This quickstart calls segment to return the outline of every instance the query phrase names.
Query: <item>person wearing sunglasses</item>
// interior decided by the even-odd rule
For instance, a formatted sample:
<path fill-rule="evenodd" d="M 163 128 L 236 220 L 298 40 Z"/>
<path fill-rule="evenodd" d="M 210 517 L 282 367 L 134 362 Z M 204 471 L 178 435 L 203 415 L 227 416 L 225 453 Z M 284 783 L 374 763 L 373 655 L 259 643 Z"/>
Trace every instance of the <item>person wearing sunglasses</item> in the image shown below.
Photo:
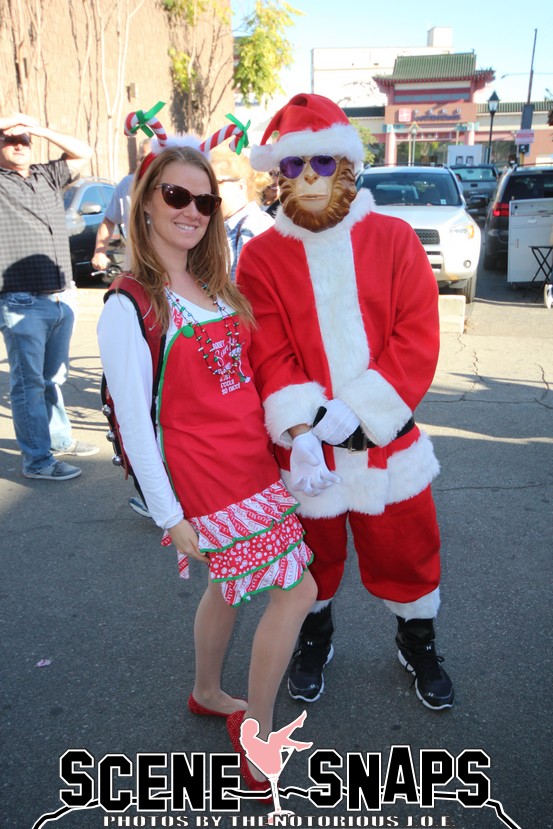
<path fill-rule="evenodd" d="M 33 117 L 17 113 L 0 118 L 0 301 L 0 325 L 5 341 L 10 369 L 10 398 L 16 438 L 22 454 L 24 477 L 61 482 L 81 475 L 81 468 L 57 459 L 61 456 L 84 457 L 98 453 L 98 447 L 73 438 L 60 387 L 67 378 L 70 342 L 74 321 L 75 294 L 62 192 L 92 156 L 92 150 L 86 142 L 41 126 Z M 61 158 L 42 164 L 31 163 L 36 139 L 46 141 L 63 151 Z"/>
<path fill-rule="evenodd" d="M 216 173 L 193 144 L 153 150 L 152 158 L 144 162 L 133 189 L 129 229 L 131 244 L 131 271 L 117 279 L 108 293 L 98 325 L 99 352 L 126 451 L 163 543 L 175 545 L 181 578 L 189 577 L 189 564 L 207 575 L 208 584 L 195 617 L 196 678 L 187 704 L 193 714 L 225 718 L 233 741 L 246 714 L 258 721 L 263 738 L 272 731 L 274 701 L 301 626 L 317 592 L 308 568 L 311 555 L 302 538 L 302 527 L 294 514 L 297 502 L 283 486 L 264 426 L 262 407 L 249 362 L 252 321 L 251 307 L 229 278 L 229 255 Z M 267 590 L 269 600 L 254 637 L 246 701 L 221 690 L 222 666 L 239 605 Z M 269 782 L 242 758 L 241 771 L 250 789 L 268 790 Z M 151 350 L 142 332 L 159 327 L 158 344 Z M 153 352 L 160 352 L 159 387 L 155 394 Z"/>
<path fill-rule="evenodd" d="M 248 159 L 243 153 L 238 155 L 221 146 L 211 152 L 210 160 L 216 173 L 222 200 L 221 208 L 225 224 L 231 259 L 231 278 L 234 282 L 238 260 L 243 247 L 249 240 L 273 225 L 273 219 L 264 213 L 260 206 L 258 178 L 259 174 L 252 169 Z"/>
<path fill-rule="evenodd" d="M 363 585 L 397 616 L 395 640 L 401 665 L 412 675 L 418 699 L 432 711 L 451 707 L 454 689 L 436 651 L 434 622 L 440 603 L 440 537 L 430 485 L 440 470 L 429 438 L 415 423 L 414 413 L 433 380 L 439 349 L 438 295 L 436 281 L 425 252 L 412 228 L 397 218 L 376 214 L 370 190 L 356 191 L 355 174 L 362 166 L 364 150 L 358 134 L 340 108 L 325 96 L 302 94 L 293 97 L 271 120 L 259 146 L 251 148 L 251 165 L 257 170 L 279 169 L 281 206 L 273 229 L 248 243 L 238 264 L 237 283 L 251 302 L 258 325 L 253 333 L 252 361 L 283 480 L 300 502 L 298 512 L 315 558 L 311 569 L 318 587 L 318 600 L 304 623 L 288 677 L 290 696 L 302 702 L 316 702 L 325 688 L 324 669 L 334 654 L 332 601 L 339 588 L 347 554 L 347 528 L 351 529 Z M 358 642 L 371 643 L 369 620 L 359 621 Z M 320 486 L 330 473 L 334 475 L 330 487 Z M 363 670 L 361 658 L 356 652 L 356 671 Z"/>

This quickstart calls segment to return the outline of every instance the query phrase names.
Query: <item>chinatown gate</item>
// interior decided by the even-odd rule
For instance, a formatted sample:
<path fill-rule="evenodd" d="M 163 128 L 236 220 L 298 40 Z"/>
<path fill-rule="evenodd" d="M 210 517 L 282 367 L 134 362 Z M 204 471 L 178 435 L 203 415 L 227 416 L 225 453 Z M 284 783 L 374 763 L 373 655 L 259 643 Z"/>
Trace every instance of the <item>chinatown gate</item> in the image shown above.
<path fill-rule="evenodd" d="M 376 154 L 376 163 L 447 163 L 448 148 L 452 145 L 481 145 L 481 159 L 486 161 L 486 149 L 491 142 L 491 161 L 502 165 L 517 159 L 515 136 L 520 127 L 524 102 L 500 102 L 493 121 L 493 143 L 491 128 L 491 119 L 487 103 L 495 76 L 494 69 L 476 69 L 475 53 L 397 56 L 392 74 L 374 76 L 374 80 L 389 102 L 384 106 L 343 108 L 347 115 L 361 126 L 369 128 L 375 140 L 371 147 Z M 526 163 L 539 163 L 543 158 L 551 163 L 553 131 L 548 123 L 548 115 L 552 102 L 533 102 L 535 139 L 526 158 Z"/>

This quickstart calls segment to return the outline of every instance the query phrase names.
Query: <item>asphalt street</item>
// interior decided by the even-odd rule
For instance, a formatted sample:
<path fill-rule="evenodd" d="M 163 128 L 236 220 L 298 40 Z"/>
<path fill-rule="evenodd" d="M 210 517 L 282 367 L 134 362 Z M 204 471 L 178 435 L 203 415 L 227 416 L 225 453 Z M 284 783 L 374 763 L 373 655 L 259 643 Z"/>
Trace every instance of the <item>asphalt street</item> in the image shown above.
<path fill-rule="evenodd" d="M 361 588 L 353 549 L 336 603 L 335 657 L 327 669 L 327 688 L 320 701 L 308 707 L 306 723 L 294 736 L 313 742 L 313 750 L 292 755 L 280 778 L 281 789 L 294 788 L 280 804 L 296 814 L 290 826 L 442 826 L 460 829 L 551 829 L 553 825 L 552 693 L 553 315 L 533 294 L 509 290 L 504 273 L 483 273 L 462 334 L 444 333 L 438 371 L 416 418 L 432 436 L 442 471 L 434 486 L 443 543 L 442 606 L 438 621 L 438 649 L 456 686 L 456 704 L 452 710 L 432 713 L 421 705 L 396 657 L 394 617 Z M 99 444 L 99 455 L 82 460 L 82 477 L 57 484 L 24 479 L 10 415 L 6 353 L 0 343 L 0 475 L 2 584 L 0 662 L 2 678 L 0 829 L 98 829 L 105 826 L 260 826 L 272 806 L 243 800 L 235 813 L 206 808 L 177 810 L 171 802 L 139 813 L 133 804 L 121 815 L 110 809 L 108 784 L 81 791 L 76 783 L 96 782 L 98 764 L 107 755 L 125 755 L 133 766 L 129 778 L 114 770 L 114 790 L 178 790 L 168 758 L 156 758 L 157 784 L 137 774 L 138 754 L 215 755 L 232 751 L 223 720 L 191 716 L 186 707 L 194 672 L 192 620 L 206 577 L 198 565 L 188 583 L 178 580 L 174 553 L 160 546 L 160 530 L 126 506 L 133 487 L 113 465 L 99 398 L 100 368 L 95 332 L 103 290 L 94 286 L 79 290 L 80 315 L 72 344 L 71 376 L 63 390 L 76 437 Z M 238 696 L 246 695 L 250 640 L 265 601 L 261 597 L 240 613 L 225 672 L 227 690 Z M 364 780 L 389 785 L 380 804 L 354 809 L 360 767 L 348 774 L 347 753 L 376 756 Z M 333 806 L 328 791 L 320 806 L 304 796 L 306 789 L 321 782 L 307 756 L 327 762 L 326 782 L 344 779 Z M 432 809 L 410 801 L 410 759 L 420 784 L 429 787 L 430 773 L 445 769 Z M 91 767 L 74 782 L 60 780 L 60 757 L 71 749 L 89 752 Z M 276 728 L 292 721 L 302 710 L 282 686 L 276 703 Z M 62 789 L 90 804 L 59 813 Z M 432 749 L 442 765 L 423 766 L 419 752 Z M 454 776 L 446 780 L 450 755 Z"/>

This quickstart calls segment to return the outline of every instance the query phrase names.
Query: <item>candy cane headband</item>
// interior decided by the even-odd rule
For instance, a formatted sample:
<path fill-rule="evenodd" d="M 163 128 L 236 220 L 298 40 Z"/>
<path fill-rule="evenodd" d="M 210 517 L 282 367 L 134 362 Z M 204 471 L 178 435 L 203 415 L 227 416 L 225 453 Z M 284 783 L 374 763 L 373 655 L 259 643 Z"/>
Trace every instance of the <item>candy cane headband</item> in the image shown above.
<path fill-rule="evenodd" d="M 149 138 L 153 138 L 151 151 L 144 159 L 138 172 L 139 179 L 143 176 L 146 170 L 157 155 L 164 149 L 170 146 L 190 146 L 200 151 L 207 157 L 213 148 L 231 138 L 229 149 L 239 155 L 249 143 L 247 132 L 251 122 L 244 125 L 229 113 L 225 117 L 232 122 L 203 141 L 192 134 L 168 137 L 166 132 L 161 123 L 156 116 L 165 103 L 160 100 L 156 105 L 146 112 L 139 110 L 129 113 L 125 120 L 124 131 L 127 136 L 134 135 L 141 128 Z"/>

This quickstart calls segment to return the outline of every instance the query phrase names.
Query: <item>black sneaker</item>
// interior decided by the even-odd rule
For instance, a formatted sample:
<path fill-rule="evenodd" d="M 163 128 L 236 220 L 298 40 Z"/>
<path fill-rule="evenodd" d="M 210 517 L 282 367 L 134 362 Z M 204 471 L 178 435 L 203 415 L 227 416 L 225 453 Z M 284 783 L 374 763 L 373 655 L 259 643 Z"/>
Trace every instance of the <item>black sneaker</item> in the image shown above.
<path fill-rule="evenodd" d="M 288 681 L 288 689 L 292 698 L 310 703 L 317 701 L 320 697 L 324 690 L 324 679 L 323 672 L 324 668 L 332 659 L 334 651 L 331 641 L 321 644 L 313 640 L 301 638 L 299 647 L 293 655 Z"/>
<path fill-rule="evenodd" d="M 449 676 L 441 666 L 444 657 L 436 655 L 434 641 L 424 644 L 418 645 L 409 650 L 400 647 L 398 654 L 399 661 L 405 667 L 406 671 L 413 675 L 413 682 L 417 696 L 425 706 L 434 710 L 438 710 L 451 707 L 454 699 L 454 690 Z"/>

